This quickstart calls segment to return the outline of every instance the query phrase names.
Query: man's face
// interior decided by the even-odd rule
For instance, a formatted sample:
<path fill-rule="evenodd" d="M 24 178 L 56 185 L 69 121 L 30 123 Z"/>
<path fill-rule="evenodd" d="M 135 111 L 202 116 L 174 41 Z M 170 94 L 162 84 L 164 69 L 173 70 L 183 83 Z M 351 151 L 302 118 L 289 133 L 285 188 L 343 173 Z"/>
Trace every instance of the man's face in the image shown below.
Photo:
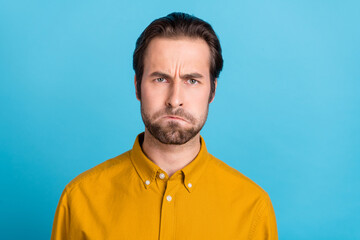
<path fill-rule="evenodd" d="M 207 43 L 203 40 L 183 37 L 178 39 L 162 38 L 154 38 L 148 45 L 144 59 L 144 69 L 141 87 L 141 113 L 146 128 L 156 139 L 165 144 L 184 144 L 197 135 L 205 123 L 208 114 L 210 87 L 210 51 Z"/>

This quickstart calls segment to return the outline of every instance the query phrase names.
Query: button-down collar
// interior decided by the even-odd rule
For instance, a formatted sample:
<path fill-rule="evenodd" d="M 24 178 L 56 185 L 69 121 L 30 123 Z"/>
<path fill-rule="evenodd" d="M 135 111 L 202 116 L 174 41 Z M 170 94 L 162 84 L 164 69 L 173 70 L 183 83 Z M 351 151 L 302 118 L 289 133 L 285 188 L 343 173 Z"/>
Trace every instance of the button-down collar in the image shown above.
<path fill-rule="evenodd" d="M 141 143 L 144 137 L 144 133 L 140 133 L 137 137 L 130 153 L 131 160 L 133 164 L 135 169 L 142 181 L 145 188 L 147 189 L 151 187 L 156 178 L 160 173 L 164 173 L 166 177 L 165 171 L 164 171 L 147 157 L 142 150 Z M 182 169 L 180 170 L 183 176 L 183 184 L 186 189 L 190 192 L 194 190 L 200 177 L 208 162 L 208 158 L 209 154 L 207 151 L 205 143 L 202 137 L 200 136 L 201 145 L 200 150 L 198 154 L 193 161 L 192 161 Z"/>

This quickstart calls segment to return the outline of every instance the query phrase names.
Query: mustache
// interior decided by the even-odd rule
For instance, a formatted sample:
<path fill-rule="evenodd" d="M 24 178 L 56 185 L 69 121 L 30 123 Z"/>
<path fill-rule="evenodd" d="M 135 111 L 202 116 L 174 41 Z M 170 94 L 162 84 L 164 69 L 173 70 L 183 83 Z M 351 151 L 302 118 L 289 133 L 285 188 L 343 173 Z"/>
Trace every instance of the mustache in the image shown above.
<path fill-rule="evenodd" d="M 183 109 L 182 108 L 174 109 L 172 107 L 168 107 L 162 110 L 161 110 L 154 114 L 154 119 L 156 119 L 164 115 L 171 115 L 180 117 L 185 119 L 192 123 L 195 122 L 196 119 L 190 114 L 188 113 Z"/>

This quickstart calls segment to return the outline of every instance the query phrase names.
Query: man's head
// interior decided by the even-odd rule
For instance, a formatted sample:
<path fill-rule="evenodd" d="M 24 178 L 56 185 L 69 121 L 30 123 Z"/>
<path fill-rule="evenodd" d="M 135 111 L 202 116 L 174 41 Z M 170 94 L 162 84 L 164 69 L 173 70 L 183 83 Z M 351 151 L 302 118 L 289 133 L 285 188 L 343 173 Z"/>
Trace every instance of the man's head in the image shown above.
<path fill-rule="evenodd" d="M 217 79 L 222 68 L 223 63 L 219 41 L 210 25 L 202 20 L 184 13 L 173 13 L 165 17 L 155 20 L 146 28 L 137 41 L 133 62 L 135 73 L 135 84 L 137 97 L 141 102 L 141 112 L 146 129 L 159 141 L 166 144 L 184 144 L 197 135 L 203 126 L 207 118 L 209 103 L 213 100 L 217 83 Z"/>
<path fill-rule="evenodd" d="M 203 39 L 209 47 L 211 55 L 210 56 L 210 72 L 211 86 L 210 101 L 215 91 L 215 80 L 218 78 L 223 66 L 223 61 L 220 43 L 215 33 L 210 24 L 198 18 L 185 13 L 172 13 L 164 17 L 155 20 L 145 29 L 137 40 L 135 50 L 133 56 L 133 66 L 136 75 L 137 97 L 141 100 L 141 85 L 145 62 L 144 63 L 144 58 L 148 46 L 153 38 L 160 37 L 176 39 L 182 37 L 187 37 L 193 39 Z"/>

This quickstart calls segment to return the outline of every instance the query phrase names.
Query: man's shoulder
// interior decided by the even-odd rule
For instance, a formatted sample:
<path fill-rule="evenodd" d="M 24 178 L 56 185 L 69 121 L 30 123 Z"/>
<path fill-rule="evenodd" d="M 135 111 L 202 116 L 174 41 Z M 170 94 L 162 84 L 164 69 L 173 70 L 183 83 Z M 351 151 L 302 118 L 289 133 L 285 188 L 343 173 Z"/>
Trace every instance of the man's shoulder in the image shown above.
<path fill-rule="evenodd" d="M 268 195 L 266 191 L 256 183 L 248 177 L 236 169 L 230 166 L 223 161 L 217 158 L 210 154 L 209 162 L 210 168 L 212 172 L 208 175 L 211 176 L 212 174 L 213 179 L 216 179 L 216 181 L 220 181 L 222 185 L 226 186 L 226 188 L 232 191 L 242 192 L 246 192 L 248 195 L 251 194 L 258 196 L 266 196 Z"/>
<path fill-rule="evenodd" d="M 77 188 L 80 186 L 90 186 L 93 184 L 100 183 L 112 178 L 117 175 L 118 176 L 128 171 L 131 166 L 130 155 L 130 151 L 127 151 L 113 158 L 107 160 L 83 172 L 77 176 L 67 184 L 66 189 L 67 192 L 71 192 L 72 190 Z"/>

